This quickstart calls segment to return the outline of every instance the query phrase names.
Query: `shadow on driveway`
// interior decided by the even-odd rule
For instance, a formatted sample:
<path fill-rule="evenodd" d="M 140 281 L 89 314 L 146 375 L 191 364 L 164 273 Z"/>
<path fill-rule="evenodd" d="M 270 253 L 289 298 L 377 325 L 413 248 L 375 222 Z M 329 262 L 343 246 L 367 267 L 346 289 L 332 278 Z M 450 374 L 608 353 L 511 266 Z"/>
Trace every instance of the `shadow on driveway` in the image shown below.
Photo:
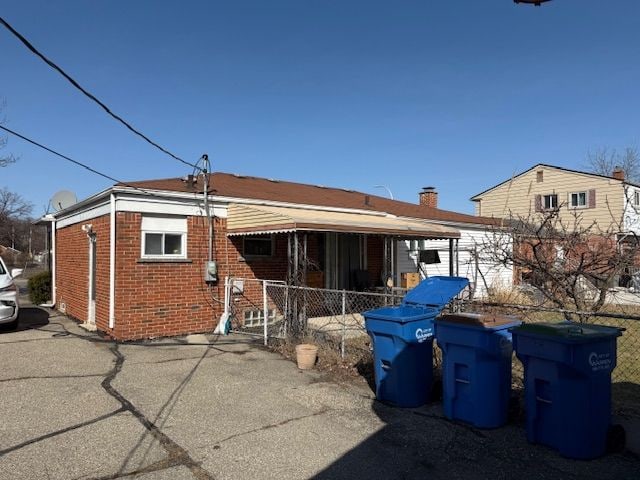
<path fill-rule="evenodd" d="M 10 328 L 6 325 L 0 325 L 0 333 L 7 332 L 17 332 L 40 328 L 49 324 L 49 313 L 43 309 L 35 307 L 21 307 L 20 310 L 18 327 L 15 329 Z"/>

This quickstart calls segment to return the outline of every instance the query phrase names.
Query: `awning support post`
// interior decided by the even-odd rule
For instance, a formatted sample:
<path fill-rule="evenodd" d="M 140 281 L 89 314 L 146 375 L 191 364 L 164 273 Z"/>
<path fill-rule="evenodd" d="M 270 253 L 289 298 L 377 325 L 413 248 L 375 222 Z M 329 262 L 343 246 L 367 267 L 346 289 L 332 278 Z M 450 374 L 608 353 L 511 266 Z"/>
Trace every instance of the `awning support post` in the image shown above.
<path fill-rule="evenodd" d="M 450 238 L 449 241 L 449 276 L 454 276 L 454 239 Z"/>

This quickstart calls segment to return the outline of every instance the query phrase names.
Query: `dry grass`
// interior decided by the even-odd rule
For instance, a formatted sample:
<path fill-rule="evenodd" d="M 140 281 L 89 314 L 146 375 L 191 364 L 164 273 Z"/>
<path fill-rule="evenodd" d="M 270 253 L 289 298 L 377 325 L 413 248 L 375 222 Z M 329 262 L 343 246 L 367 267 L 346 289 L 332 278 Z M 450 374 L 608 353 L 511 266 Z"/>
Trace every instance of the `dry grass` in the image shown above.
<path fill-rule="evenodd" d="M 318 346 L 318 358 L 315 368 L 321 372 L 327 374 L 333 381 L 346 381 L 363 378 L 371 384 L 373 380 L 373 361 L 370 349 L 370 339 L 366 337 L 359 337 L 345 340 L 345 357 L 342 359 L 340 342 L 330 337 L 321 339 L 317 337 L 300 339 L 295 342 L 287 340 L 275 340 L 270 343 L 270 348 L 291 361 L 296 361 L 295 345 L 302 343 L 312 343 Z"/>

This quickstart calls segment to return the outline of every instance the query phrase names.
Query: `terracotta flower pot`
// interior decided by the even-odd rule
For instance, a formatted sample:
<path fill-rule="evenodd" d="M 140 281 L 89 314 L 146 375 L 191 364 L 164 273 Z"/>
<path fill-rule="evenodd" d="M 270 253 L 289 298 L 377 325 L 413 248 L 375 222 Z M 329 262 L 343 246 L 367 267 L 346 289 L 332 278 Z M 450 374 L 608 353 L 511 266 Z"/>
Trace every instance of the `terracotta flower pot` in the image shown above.
<path fill-rule="evenodd" d="M 313 368 L 316 362 L 317 356 L 317 352 L 318 348 L 316 345 L 308 344 L 300 344 L 296 346 L 296 356 L 297 364 L 299 369 L 309 369 Z"/>

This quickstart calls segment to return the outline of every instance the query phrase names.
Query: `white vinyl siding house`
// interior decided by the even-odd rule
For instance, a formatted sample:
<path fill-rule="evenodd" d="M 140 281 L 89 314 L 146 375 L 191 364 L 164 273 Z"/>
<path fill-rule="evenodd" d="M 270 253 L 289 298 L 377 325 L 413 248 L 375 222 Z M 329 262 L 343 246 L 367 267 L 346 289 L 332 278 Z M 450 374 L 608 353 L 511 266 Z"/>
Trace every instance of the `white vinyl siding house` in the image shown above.
<path fill-rule="evenodd" d="M 487 237 L 495 234 L 484 227 L 475 228 L 468 226 L 458 225 L 461 237 L 458 242 L 458 275 L 468 278 L 475 290 L 475 297 L 485 297 L 488 289 L 510 289 L 513 284 L 513 268 L 481 261 L 476 263 L 474 253 L 476 248 L 480 249 Z M 416 246 L 416 241 L 398 241 L 396 260 L 396 271 L 399 277 L 401 273 L 420 271 L 422 277 L 440 275 L 449 276 L 449 261 L 450 253 L 448 240 L 428 240 L 420 241 Z M 440 263 L 424 264 L 418 269 L 419 249 L 426 250 L 437 250 Z"/>

